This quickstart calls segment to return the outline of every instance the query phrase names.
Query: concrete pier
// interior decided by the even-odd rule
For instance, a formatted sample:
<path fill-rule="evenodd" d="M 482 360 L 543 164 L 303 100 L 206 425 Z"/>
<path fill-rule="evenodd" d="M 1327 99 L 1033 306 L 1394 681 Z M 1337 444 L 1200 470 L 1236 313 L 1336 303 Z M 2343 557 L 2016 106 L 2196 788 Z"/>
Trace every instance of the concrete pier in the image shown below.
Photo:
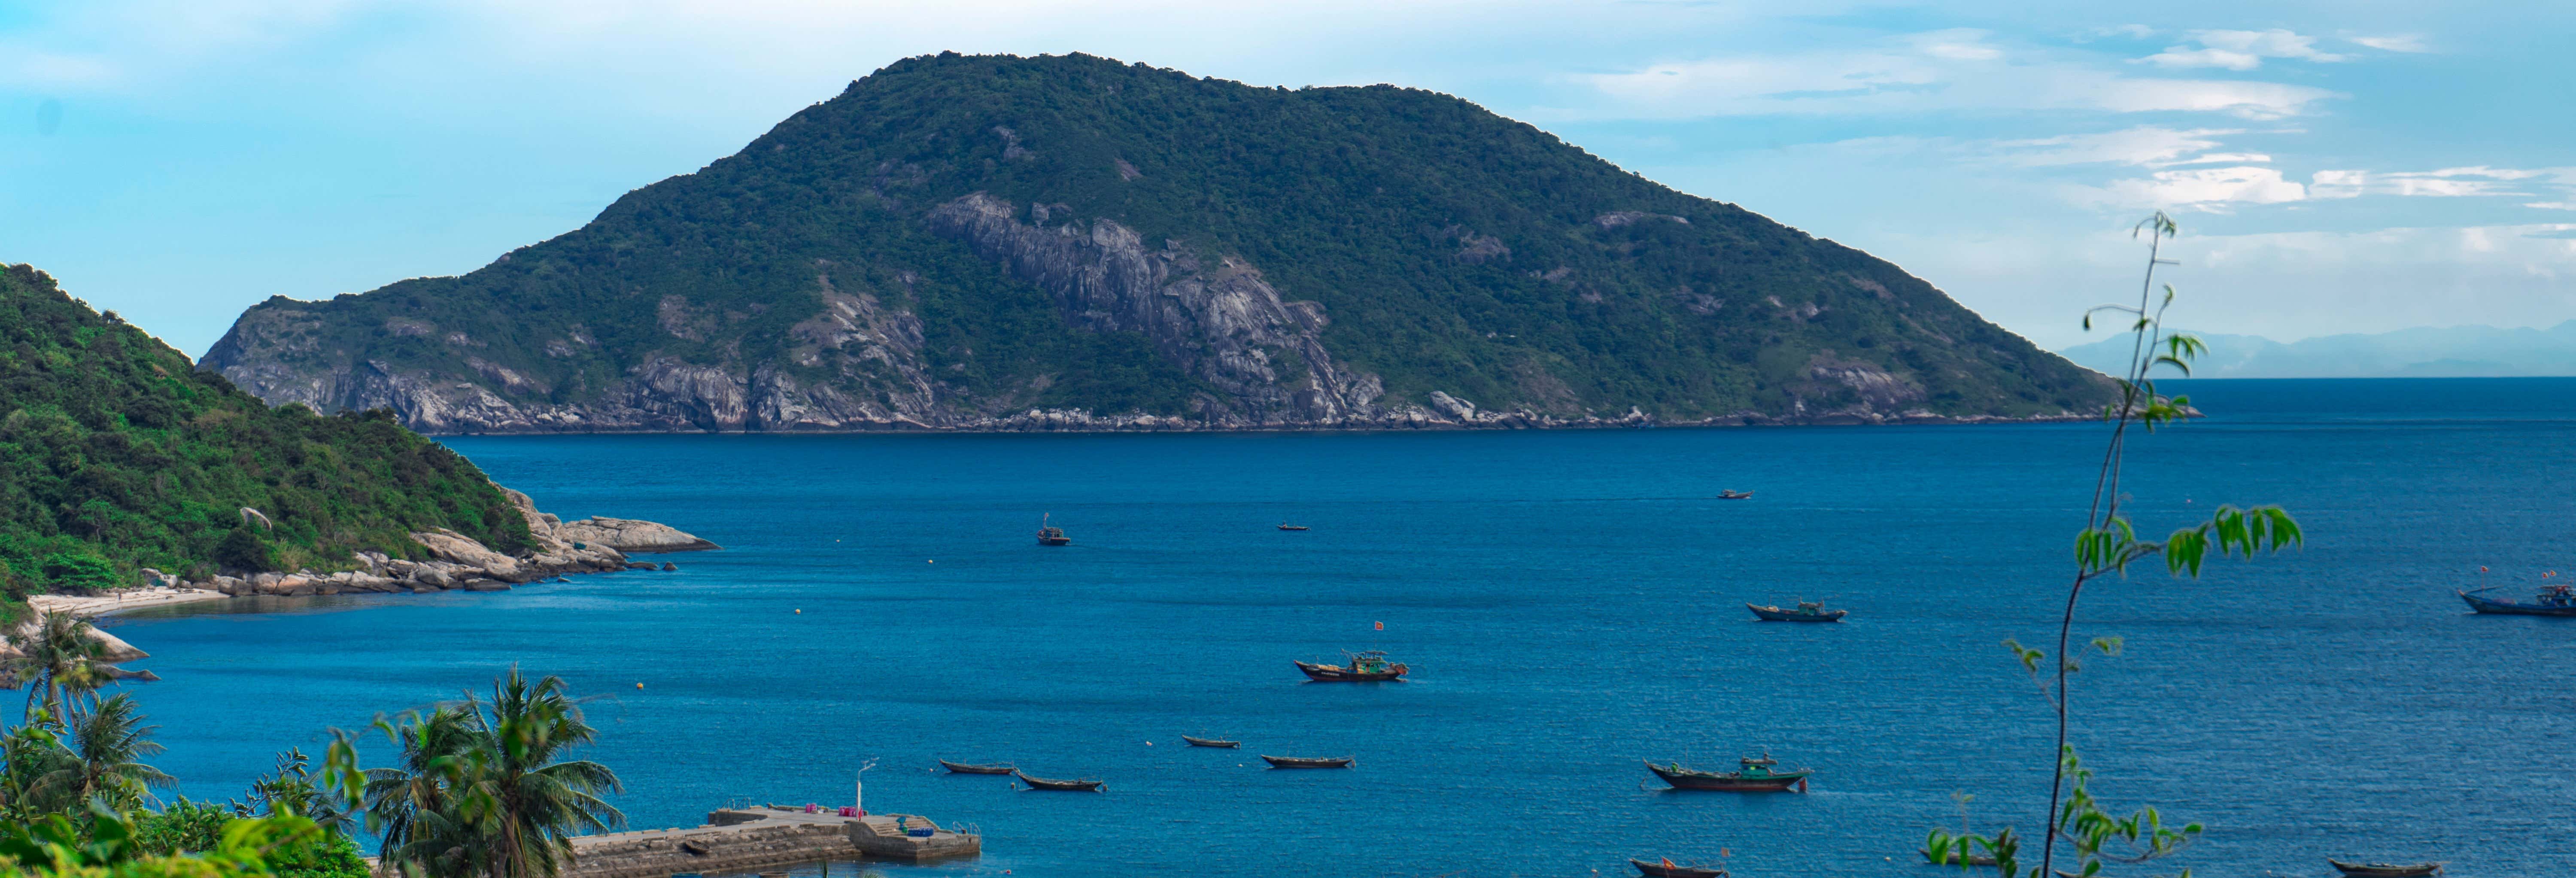
<path fill-rule="evenodd" d="M 980 856 L 980 835 L 952 830 L 917 815 L 872 814 L 864 818 L 845 818 L 830 812 L 808 813 L 801 809 L 764 806 L 720 809 L 710 813 L 706 825 L 694 828 L 629 832 L 574 838 L 572 859 L 564 878 L 662 878 L 677 873 L 711 873 L 753 871 L 766 867 L 819 861 L 870 858 L 917 861 Z M 903 829 L 932 828 L 934 833 L 926 837 L 909 836 Z"/>

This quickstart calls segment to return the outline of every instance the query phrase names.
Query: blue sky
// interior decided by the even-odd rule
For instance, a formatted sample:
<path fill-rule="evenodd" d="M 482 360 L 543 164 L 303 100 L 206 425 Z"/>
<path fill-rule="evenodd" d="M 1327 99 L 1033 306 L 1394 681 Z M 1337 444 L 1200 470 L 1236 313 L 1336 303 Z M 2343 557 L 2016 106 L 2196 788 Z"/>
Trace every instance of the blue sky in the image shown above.
<path fill-rule="evenodd" d="M 203 353 L 243 307 L 273 294 L 316 299 L 409 277 L 468 272 L 510 249 L 575 228 L 623 192 L 702 166 L 886 62 L 923 52 L 1087 52 L 1263 85 L 1401 84 L 1456 93 L 1684 191 L 1728 201 L 1893 260 L 2004 325 L 2053 348 L 2082 341 L 2079 310 L 2134 289 L 2137 255 L 2126 229 L 2149 209 L 2169 209 L 2181 220 L 2178 324 L 2284 339 L 2425 325 L 2545 326 L 2576 317 L 2576 4 L 2175 2 L 2162 4 L 1600 2 L 1039 2 L 972 0 L 907 5 L 759 0 L 242 0 L 0 0 L 0 261 L 36 263 L 96 306 L 114 309 L 192 354 Z"/>

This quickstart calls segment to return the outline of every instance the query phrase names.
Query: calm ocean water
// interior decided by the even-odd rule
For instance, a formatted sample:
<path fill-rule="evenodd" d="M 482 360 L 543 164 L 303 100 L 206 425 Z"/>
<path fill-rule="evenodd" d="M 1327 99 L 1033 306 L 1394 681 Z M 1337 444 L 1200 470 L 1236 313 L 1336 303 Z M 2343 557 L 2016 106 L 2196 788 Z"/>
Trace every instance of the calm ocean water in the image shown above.
<path fill-rule="evenodd" d="M 1998 642 L 2047 639 L 2104 427 L 2090 425 L 1319 435 L 455 438 L 451 444 L 552 512 L 663 520 L 728 547 L 673 557 L 679 572 L 597 575 L 505 593 L 315 599 L 131 617 L 115 623 L 166 680 L 139 689 L 188 795 L 231 797 L 281 749 L 488 681 L 507 664 L 565 676 L 587 694 L 635 827 L 693 825 L 726 800 L 846 803 L 854 766 L 869 758 L 868 805 L 978 824 L 989 834 L 982 860 L 890 874 L 1366 876 L 1623 874 L 1627 856 L 1728 860 L 1738 876 L 1955 875 L 1908 862 L 1926 828 L 1968 820 L 2033 826 L 2048 779 L 2047 706 Z M 2308 527 L 2304 552 L 2218 564 L 2199 582 L 2146 574 L 2090 592 L 2080 634 L 2125 636 L 2125 654 L 2089 662 L 2078 684 L 2079 744 L 2112 806 L 2150 803 L 2211 830 L 2179 863 L 2209 875 L 2328 875 L 2323 856 L 2449 860 L 2460 877 L 2576 872 L 2576 795 L 2566 779 L 2576 708 L 2561 681 L 2576 621 L 2469 616 L 2452 594 L 2485 565 L 2516 594 L 2543 571 L 2565 568 L 2576 497 L 2576 379 L 2198 382 L 2189 390 L 2212 417 L 2140 442 L 2129 481 L 2141 530 L 2159 533 L 2220 502 L 2282 502 Z M 1718 765 L 1762 750 L 1818 772 L 1808 795 L 1685 794 L 1655 789 L 1640 759 Z M 1289 663 L 1373 646 L 1412 664 L 1414 683 L 1372 686 L 1307 684 Z M 1016 792 L 1005 779 L 934 774 L 932 758 L 1014 762 L 1037 776 L 1106 778 L 1104 795 Z M 1741 605 L 1805 595 L 1852 609 L 1841 626 L 1756 624 Z M 1259 754 L 1358 757 L 1352 771 L 1262 771 Z M 1048 512 L 1077 542 L 1043 550 L 1030 534 Z M 1202 732 L 1243 738 L 1241 753 L 1179 747 Z M 1710 500 L 1722 488 L 1759 490 L 1751 503 Z"/>

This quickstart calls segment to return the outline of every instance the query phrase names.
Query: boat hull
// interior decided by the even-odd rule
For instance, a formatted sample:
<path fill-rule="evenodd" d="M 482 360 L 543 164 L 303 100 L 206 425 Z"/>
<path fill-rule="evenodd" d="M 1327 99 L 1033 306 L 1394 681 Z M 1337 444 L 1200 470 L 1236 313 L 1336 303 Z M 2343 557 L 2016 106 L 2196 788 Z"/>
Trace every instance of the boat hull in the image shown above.
<path fill-rule="evenodd" d="M 2457 593 L 2475 613 L 2488 614 L 2576 617 L 2576 606 L 2554 606 L 2527 604 L 2489 599 L 2473 593 L 2463 591 Z"/>
<path fill-rule="evenodd" d="M 1231 740 L 1201 739 L 1183 735 L 1183 739 L 1188 746 L 1196 747 L 1223 748 L 1231 749 L 1240 747 L 1240 742 Z"/>
<path fill-rule="evenodd" d="M 1015 773 L 1014 767 L 1009 765 L 984 765 L 955 763 L 942 759 L 937 762 L 951 773 L 983 775 L 1007 775 Z"/>
<path fill-rule="evenodd" d="M 1310 758 L 1274 757 L 1265 755 L 1260 757 L 1274 768 L 1287 769 L 1315 769 L 1348 768 L 1353 764 L 1355 758 Z"/>
<path fill-rule="evenodd" d="M 1015 776 L 1031 790 L 1064 791 L 1100 791 L 1105 782 L 1084 780 L 1056 780 L 1036 778 L 1014 772 Z"/>
<path fill-rule="evenodd" d="M 2352 864 L 2329 859 L 2329 864 L 2345 875 L 2360 878 L 2424 878 L 2437 875 L 2442 871 L 2444 863 L 2410 864 Z"/>
<path fill-rule="evenodd" d="M 1299 661 L 1293 663 L 1310 679 L 1319 682 L 1382 682 L 1401 681 L 1408 670 L 1399 663 L 1386 672 L 1359 672 L 1337 667 L 1320 665 Z"/>
<path fill-rule="evenodd" d="M 1951 851 L 1946 853 L 1947 859 L 1936 859 L 1929 849 L 1918 849 L 1926 863 L 1934 865 L 1960 865 L 1959 859 L 1964 855 L 1961 851 Z M 1990 867 L 1998 865 L 1998 861 L 1993 856 L 1974 854 L 1964 854 L 1965 865 Z"/>
<path fill-rule="evenodd" d="M 1633 859 L 1629 862 L 1646 878 L 1723 878 L 1727 873 L 1722 869 L 1712 869 L 1681 866 L 1669 866 Z"/>
<path fill-rule="evenodd" d="M 1069 545 L 1071 541 L 1069 538 L 1061 537 L 1041 537 L 1037 541 L 1040 546 L 1062 546 Z"/>
<path fill-rule="evenodd" d="M 1746 792 L 1783 792 L 1796 788 L 1801 789 L 1812 771 L 1798 771 L 1751 778 L 1716 774 L 1675 772 L 1649 762 L 1645 766 L 1675 789 L 1703 791 Z"/>
<path fill-rule="evenodd" d="M 1748 604 L 1747 608 L 1762 621 L 1807 622 L 1838 622 L 1846 616 L 1849 611 L 1838 609 L 1824 611 L 1812 614 Z"/>

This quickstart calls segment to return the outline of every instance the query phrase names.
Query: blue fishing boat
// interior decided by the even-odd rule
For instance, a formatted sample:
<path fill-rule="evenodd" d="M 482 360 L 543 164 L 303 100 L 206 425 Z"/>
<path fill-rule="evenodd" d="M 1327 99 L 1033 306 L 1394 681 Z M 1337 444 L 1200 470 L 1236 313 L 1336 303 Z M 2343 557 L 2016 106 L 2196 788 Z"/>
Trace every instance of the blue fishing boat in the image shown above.
<path fill-rule="evenodd" d="M 2483 597 L 2478 592 L 2490 591 L 2492 587 L 2458 592 L 2459 596 L 2470 606 L 2475 613 L 2553 616 L 2576 616 L 2576 586 L 2554 585 L 2543 587 L 2529 604 Z"/>

